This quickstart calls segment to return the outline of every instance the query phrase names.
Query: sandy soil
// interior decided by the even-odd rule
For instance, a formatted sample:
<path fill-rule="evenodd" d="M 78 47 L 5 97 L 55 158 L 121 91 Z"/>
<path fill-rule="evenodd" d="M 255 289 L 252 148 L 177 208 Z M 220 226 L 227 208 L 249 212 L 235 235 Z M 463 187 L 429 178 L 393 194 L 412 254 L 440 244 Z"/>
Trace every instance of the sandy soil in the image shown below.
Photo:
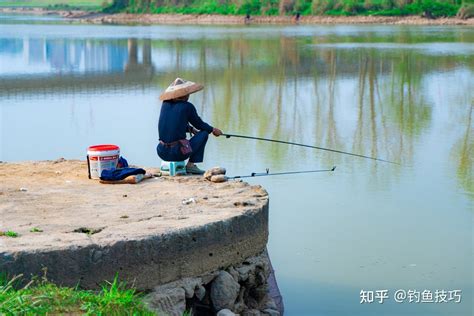
<path fill-rule="evenodd" d="M 464 20 L 457 18 L 449 18 L 429 19 L 417 16 L 399 17 L 363 16 L 354 16 L 350 17 L 338 16 L 302 16 L 297 23 L 292 16 L 253 16 L 248 20 L 243 16 L 205 15 L 158 14 L 105 14 L 80 11 L 50 11 L 38 8 L 34 9 L 22 8 L 0 8 L 0 13 L 26 14 L 49 15 L 59 15 L 69 19 L 73 19 L 81 22 L 88 23 L 137 24 L 297 24 L 390 24 L 413 25 L 474 25 L 474 18 Z"/>
<path fill-rule="evenodd" d="M 222 220 L 245 213 L 261 206 L 268 202 L 267 193 L 259 186 L 251 186 L 244 182 L 232 181 L 221 183 L 211 183 L 200 176 L 158 177 L 142 181 L 138 184 L 102 184 L 95 180 L 88 179 L 86 162 L 60 159 L 55 161 L 12 163 L 0 163 L 0 231 L 12 230 L 20 234 L 18 238 L 0 237 L 0 252 L 6 249 L 13 251 L 50 248 L 60 249 L 73 243 L 78 246 L 92 244 L 108 244 L 121 239 L 138 239 L 153 234 L 157 234 Z M 96 232 L 92 234 L 75 231 L 86 228 Z M 195 201 L 185 205 L 182 201 L 193 197 Z M 43 232 L 30 232 L 33 227 L 39 228 Z"/>

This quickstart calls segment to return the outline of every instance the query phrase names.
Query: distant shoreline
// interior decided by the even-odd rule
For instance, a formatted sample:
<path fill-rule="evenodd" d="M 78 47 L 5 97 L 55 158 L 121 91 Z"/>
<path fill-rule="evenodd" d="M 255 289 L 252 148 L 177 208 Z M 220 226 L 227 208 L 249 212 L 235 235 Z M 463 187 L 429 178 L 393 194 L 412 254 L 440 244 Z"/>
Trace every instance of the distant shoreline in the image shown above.
<path fill-rule="evenodd" d="M 191 25 L 194 24 L 218 24 L 216 25 L 232 24 L 236 25 L 243 24 L 267 24 L 271 25 L 280 24 L 376 24 L 399 25 L 455 25 L 474 26 L 474 18 L 465 19 L 455 18 L 446 18 L 430 19 L 418 16 L 301 16 L 297 22 L 293 16 L 252 16 L 247 20 L 245 16 L 235 15 L 201 15 L 179 14 L 135 14 L 123 13 L 111 14 L 83 11 L 48 10 L 41 8 L 0 8 L 0 13 L 8 14 L 43 15 L 58 15 L 68 19 L 79 21 L 84 23 L 101 24 L 183 24 Z"/>

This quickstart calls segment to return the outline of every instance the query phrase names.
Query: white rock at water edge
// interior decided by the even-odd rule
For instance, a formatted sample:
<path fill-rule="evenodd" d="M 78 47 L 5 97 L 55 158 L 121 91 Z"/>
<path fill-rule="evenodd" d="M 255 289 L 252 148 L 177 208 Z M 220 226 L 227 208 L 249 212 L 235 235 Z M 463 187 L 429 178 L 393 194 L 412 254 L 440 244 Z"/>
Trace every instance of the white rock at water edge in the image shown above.
<path fill-rule="evenodd" d="M 230 310 L 228 309 L 223 309 L 219 311 L 216 316 L 235 316 L 237 315 Z"/>

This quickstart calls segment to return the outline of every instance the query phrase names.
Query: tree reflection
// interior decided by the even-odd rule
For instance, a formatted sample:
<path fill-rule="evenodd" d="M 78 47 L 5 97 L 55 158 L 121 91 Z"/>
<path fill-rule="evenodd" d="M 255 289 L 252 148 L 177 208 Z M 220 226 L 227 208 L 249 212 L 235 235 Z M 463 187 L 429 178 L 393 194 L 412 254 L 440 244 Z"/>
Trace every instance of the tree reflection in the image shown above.
<path fill-rule="evenodd" d="M 432 55 L 409 49 L 391 50 L 358 46 L 353 49 L 318 45 L 333 42 L 348 43 L 355 41 L 352 36 L 330 37 L 306 37 L 280 36 L 261 38 L 234 34 L 223 38 L 210 38 L 159 40 L 135 39 L 111 41 L 111 47 L 105 47 L 103 41 L 68 41 L 65 45 L 46 41 L 29 43 L 30 51 L 38 51 L 37 46 L 60 47 L 45 53 L 44 57 L 53 56 L 56 64 L 61 60 L 68 65 L 78 63 L 78 54 L 72 52 L 80 52 L 88 64 L 100 66 L 100 61 L 107 61 L 113 71 L 108 73 L 84 72 L 79 75 L 12 79 L 1 83 L 6 85 L 0 93 L 13 93 L 10 91 L 68 91 L 69 87 L 88 87 L 119 90 L 138 83 L 144 87 L 151 87 L 159 93 L 177 76 L 204 83 L 205 88 L 203 92 L 192 97 L 200 113 L 208 120 L 225 131 L 305 143 L 408 163 L 413 160 L 416 141 L 430 125 L 432 120 L 432 106 L 426 95 L 425 78 L 436 71 L 450 71 L 460 66 L 473 69 L 472 60 L 462 55 Z M 276 145 L 247 143 L 281 166 L 293 157 L 317 157 L 325 164 L 339 163 L 344 156 Z M 460 174 L 468 174 L 463 179 L 472 178 L 472 161 L 469 155 L 472 149 L 472 138 L 468 130 L 460 148 Z M 401 32 L 388 35 L 389 40 L 396 43 L 416 42 L 415 34 Z M 378 43 L 385 39 L 373 34 L 356 38 L 358 42 Z M 466 179 L 464 185 L 472 186 Z M 64 50 L 66 54 L 58 56 Z"/>
<path fill-rule="evenodd" d="M 474 132 L 472 118 L 474 105 L 471 100 L 471 104 L 468 110 L 465 117 L 466 125 L 463 135 L 455 145 L 452 151 L 452 153 L 457 161 L 457 168 L 456 172 L 461 186 L 474 198 Z"/>

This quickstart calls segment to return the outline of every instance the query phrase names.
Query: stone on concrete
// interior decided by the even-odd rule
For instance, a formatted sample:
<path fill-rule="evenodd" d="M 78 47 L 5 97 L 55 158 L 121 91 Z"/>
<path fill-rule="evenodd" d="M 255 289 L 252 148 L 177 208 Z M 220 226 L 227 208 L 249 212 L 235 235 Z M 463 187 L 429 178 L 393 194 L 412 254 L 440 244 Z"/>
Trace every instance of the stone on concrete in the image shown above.
<path fill-rule="evenodd" d="M 217 175 L 224 175 L 226 174 L 226 170 L 225 168 L 217 167 L 213 167 L 205 172 L 203 176 L 206 180 L 211 180 L 212 176 Z"/>

